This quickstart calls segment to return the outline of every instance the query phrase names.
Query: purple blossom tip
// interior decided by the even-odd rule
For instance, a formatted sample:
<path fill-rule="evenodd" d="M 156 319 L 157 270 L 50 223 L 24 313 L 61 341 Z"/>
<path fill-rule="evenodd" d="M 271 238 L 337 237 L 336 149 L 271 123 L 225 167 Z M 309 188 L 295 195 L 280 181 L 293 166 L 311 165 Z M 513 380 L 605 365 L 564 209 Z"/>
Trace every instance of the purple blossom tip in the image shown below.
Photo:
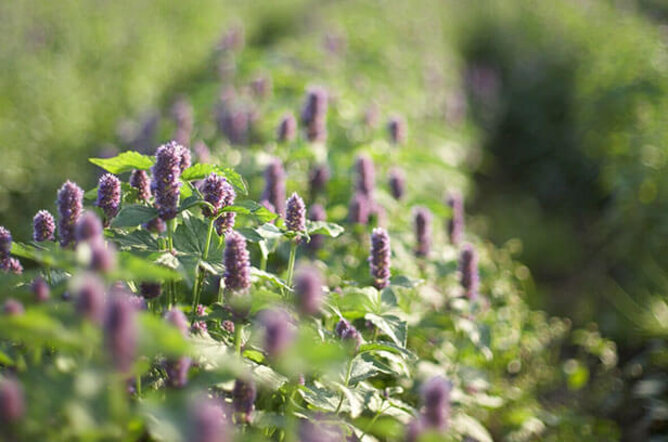
<path fill-rule="evenodd" d="M 121 199 L 121 182 L 115 175 L 108 173 L 101 176 L 98 183 L 98 195 L 96 204 L 103 212 L 105 216 L 105 224 L 108 225 L 111 219 L 115 217 L 119 210 Z"/>
<path fill-rule="evenodd" d="M 10 298 L 5 301 L 3 306 L 3 310 L 6 315 L 11 316 L 16 316 L 24 314 L 24 307 L 22 303 L 14 299 Z"/>
<path fill-rule="evenodd" d="M 399 145 L 404 143 L 406 138 L 406 124 L 404 119 L 400 116 L 392 116 L 388 122 L 387 127 L 390 140 L 392 144 Z"/>
<path fill-rule="evenodd" d="M 147 300 L 155 299 L 161 295 L 161 284 L 158 282 L 142 282 L 140 285 L 140 293 L 143 298 Z"/>
<path fill-rule="evenodd" d="M 306 208 L 303 200 L 297 193 L 293 193 L 287 201 L 286 204 L 287 207 L 286 212 L 286 219 L 285 221 L 287 229 L 294 232 L 302 232 L 306 230 Z"/>
<path fill-rule="evenodd" d="M 212 172 L 210 175 L 206 177 L 200 188 L 202 194 L 205 201 L 213 207 L 205 206 L 202 208 L 202 212 L 205 217 L 212 218 L 217 216 L 219 211 L 222 206 L 225 193 L 230 191 L 234 194 L 234 191 L 225 178 Z"/>
<path fill-rule="evenodd" d="M 398 168 L 392 168 L 389 174 L 389 185 L 391 192 L 392 196 L 397 200 L 401 200 L 403 198 L 405 191 L 405 176 L 402 170 Z"/>
<path fill-rule="evenodd" d="M 335 332 L 338 337 L 343 341 L 347 343 L 351 343 L 355 351 L 359 349 L 362 341 L 362 337 L 354 326 L 344 319 L 341 319 L 337 324 L 335 328 Z"/>
<path fill-rule="evenodd" d="M 321 273 L 317 268 L 310 266 L 298 268 L 295 278 L 295 294 L 296 302 L 299 312 L 303 315 L 316 315 L 320 310 L 323 300 L 323 282 Z"/>
<path fill-rule="evenodd" d="M 74 290 L 76 299 L 75 302 L 76 311 L 81 315 L 90 321 L 96 324 L 102 324 L 104 317 L 106 300 L 104 284 L 100 278 L 92 274 L 86 274 L 78 281 Z"/>
<path fill-rule="evenodd" d="M 21 275 L 23 272 L 23 268 L 19 260 L 15 258 L 11 257 L 0 261 L 0 271 L 3 271 L 7 273 L 11 273 L 17 275 Z"/>
<path fill-rule="evenodd" d="M 103 273 L 110 273 L 116 268 L 117 260 L 115 247 L 111 244 L 107 244 L 102 240 L 95 240 L 90 243 L 91 256 L 90 261 L 90 269 Z"/>
<path fill-rule="evenodd" d="M 103 241 L 103 226 L 101 221 L 95 213 L 88 211 L 83 213 L 75 225 L 75 238 L 78 243 L 84 242 Z"/>
<path fill-rule="evenodd" d="M 478 261 L 477 253 L 471 244 L 467 244 L 463 246 L 460 256 L 460 260 L 459 264 L 461 277 L 461 284 L 465 292 L 465 295 L 468 299 L 473 300 L 477 299 L 478 295 L 479 280 Z"/>
<path fill-rule="evenodd" d="M 431 223 L 432 215 L 430 211 L 423 207 L 419 207 L 414 210 L 414 223 L 416 239 L 416 244 L 415 254 L 419 257 L 425 257 L 429 254 L 431 241 Z"/>
<path fill-rule="evenodd" d="M 309 174 L 309 187 L 311 196 L 314 197 L 318 194 L 324 190 L 330 178 L 330 171 L 327 165 L 315 165 L 311 170 Z"/>
<path fill-rule="evenodd" d="M 451 243 L 456 246 L 460 243 L 463 235 L 464 227 L 464 209 L 462 196 L 456 193 L 452 193 L 448 198 L 447 203 L 451 209 L 452 213 L 447 225 L 448 235 Z"/>
<path fill-rule="evenodd" d="M 285 191 L 285 172 L 282 164 L 279 159 L 273 159 L 266 168 L 264 174 L 265 182 L 265 186 L 262 199 L 271 203 L 278 215 L 282 216 L 284 215 Z"/>
<path fill-rule="evenodd" d="M 450 410 L 450 396 L 451 386 L 449 382 L 439 377 L 433 377 L 421 387 L 421 397 L 424 408 L 423 415 L 423 421 L 426 426 L 432 428 L 442 430 L 446 428 Z"/>
<path fill-rule="evenodd" d="M 264 349 L 269 359 L 275 359 L 281 356 L 291 344 L 295 337 L 295 329 L 287 312 L 281 309 L 264 310 L 259 314 L 259 319 L 264 331 Z"/>
<path fill-rule="evenodd" d="M 7 424 L 13 423 L 19 421 L 23 416 L 25 412 L 25 400 L 22 387 L 18 380 L 10 377 L 5 377 L 0 382 L 0 420 Z"/>
<path fill-rule="evenodd" d="M 155 233 L 160 234 L 166 231 L 166 224 L 162 218 L 157 217 L 142 225 L 143 228 L 151 232 Z"/>
<path fill-rule="evenodd" d="M 155 198 L 155 205 L 162 219 L 167 221 L 176 217 L 178 211 L 179 197 L 181 184 L 180 179 L 182 162 L 183 162 L 185 148 L 175 142 L 171 142 L 159 147 L 156 152 L 156 161 L 152 169 L 152 175 L 151 190 Z"/>
<path fill-rule="evenodd" d="M 225 268 L 224 275 L 225 289 L 234 292 L 241 292 L 246 290 L 251 287 L 250 268 L 250 256 L 246 244 L 245 238 L 239 233 L 232 231 L 226 237 L 224 255 L 224 264 Z"/>
<path fill-rule="evenodd" d="M 149 201 L 152 195 L 151 193 L 150 180 L 148 175 L 146 171 L 142 170 L 133 170 L 130 176 L 129 181 L 130 185 L 137 190 L 138 199 L 145 202 Z"/>
<path fill-rule="evenodd" d="M 49 300 L 50 296 L 50 288 L 47 282 L 41 277 L 36 277 L 33 281 L 31 285 L 31 289 L 34 295 L 37 302 L 45 302 Z"/>
<path fill-rule="evenodd" d="M 55 231 L 56 227 L 55 220 L 52 214 L 46 210 L 41 210 L 33 217 L 33 240 L 37 242 L 50 241 L 55 240 Z"/>
<path fill-rule="evenodd" d="M 375 177 L 374 164 L 370 157 L 363 155 L 357 157 L 355 166 L 356 174 L 356 190 L 368 197 L 371 198 L 375 184 Z"/>
<path fill-rule="evenodd" d="M 63 185 L 58 192 L 57 202 L 59 219 L 58 224 L 58 231 L 60 239 L 60 243 L 62 247 L 66 247 L 73 243 L 75 239 L 74 232 L 76 223 L 80 216 L 83 209 L 83 190 L 74 183 L 68 180 Z"/>
<path fill-rule="evenodd" d="M 373 285 L 378 289 L 382 289 L 388 286 L 390 277 L 391 257 L 390 237 L 387 231 L 382 228 L 376 228 L 372 231 L 371 238 L 371 248 L 369 260 L 370 264 L 370 272 L 373 279 Z"/>
<path fill-rule="evenodd" d="M 110 299 L 106 314 L 104 331 L 105 333 L 105 343 L 115 366 L 118 371 L 125 373 L 129 371 L 133 364 L 136 352 L 137 336 L 136 310 L 125 296 L 116 295 Z"/>
<path fill-rule="evenodd" d="M 277 140 L 282 143 L 295 141 L 294 140 L 296 136 L 297 126 L 296 119 L 292 113 L 286 113 L 281 119 L 277 128 Z"/>
<path fill-rule="evenodd" d="M 321 142 L 325 140 L 327 135 L 326 121 L 327 117 L 328 97 L 327 91 L 321 87 L 314 86 L 308 89 L 306 99 L 301 114 L 301 120 L 305 130 L 307 139 L 312 142 Z"/>
<path fill-rule="evenodd" d="M 10 231 L 4 227 L 0 225 L 0 260 L 5 260 L 9 258 L 11 253 L 12 243 L 12 236 Z"/>
<path fill-rule="evenodd" d="M 221 406 L 212 399 L 203 395 L 192 402 L 189 410 L 190 432 L 188 439 L 191 442 L 228 442 L 232 440 L 231 433 L 225 414 Z"/>
<path fill-rule="evenodd" d="M 232 405 L 237 418 L 237 423 L 244 422 L 251 422 L 254 409 L 257 392 L 254 382 L 251 380 L 236 379 L 232 394 Z"/>
<path fill-rule="evenodd" d="M 355 224 L 367 224 L 370 210 L 368 197 L 363 194 L 357 191 L 352 197 L 349 206 L 349 222 Z"/>
<path fill-rule="evenodd" d="M 188 334 L 188 321 L 184 313 L 180 309 L 176 308 L 171 308 L 165 315 L 165 320 L 172 325 L 178 329 L 185 338 Z"/>

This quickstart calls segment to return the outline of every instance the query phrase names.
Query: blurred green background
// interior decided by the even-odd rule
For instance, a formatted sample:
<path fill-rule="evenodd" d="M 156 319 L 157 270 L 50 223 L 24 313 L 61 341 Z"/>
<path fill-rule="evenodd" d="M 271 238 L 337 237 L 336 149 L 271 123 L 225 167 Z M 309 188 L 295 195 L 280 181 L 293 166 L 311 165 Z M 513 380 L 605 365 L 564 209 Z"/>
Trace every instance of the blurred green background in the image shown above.
<path fill-rule="evenodd" d="M 408 131 L 425 141 L 437 127 L 467 148 L 467 161 L 460 167 L 461 187 L 468 192 L 472 228 L 498 243 L 521 239 L 521 260 L 530 267 L 537 286 L 531 298 L 532 305 L 571 318 L 579 325 L 596 319 L 603 331 L 621 344 L 621 355 L 629 361 L 658 346 L 664 350 L 668 327 L 668 173 L 668 50 L 668 2 L 660 0 L 569 0 L 554 2 L 524 0 L 432 1 L 258 1 L 251 4 L 217 0 L 171 1 L 164 0 L 60 1 L 17 0 L 0 2 L 0 222 L 24 239 L 31 233 L 29 220 L 40 207 L 52 209 L 57 187 L 68 177 L 91 189 L 96 181 L 86 158 L 132 147 L 149 151 L 169 135 L 168 108 L 181 93 L 211 107 L 220 91 L 198 86 L 202 77 L 219 68 L 213 59 L 223 34 L 242 22 L 247 42 L 240 69 L 271 74 L 276 85 L 275 101 L 279 107 L 305 85 L 291 81 L 291 69 L 309 71 L 309 63 L 328 63 L 321 46 L 312 42 L 313 29 L 342 36 L 346 51 L 345 66 L 330 70 L 329 82 L 343 103 L 351 95 L 382 103 L 385 109 L 399 109 L 413 122 Z M 279 62 L 286 48 L 301 57 L 287 68 Z M 154 124 L 158 135 L 142 139 L 142 129 L 148 133 Z M 270 56 L 254 58 L 271 47 Z M 664 359 L 653 370 L 666 368 Z M 336 148 L 335 133 L 329 143 Z"/>

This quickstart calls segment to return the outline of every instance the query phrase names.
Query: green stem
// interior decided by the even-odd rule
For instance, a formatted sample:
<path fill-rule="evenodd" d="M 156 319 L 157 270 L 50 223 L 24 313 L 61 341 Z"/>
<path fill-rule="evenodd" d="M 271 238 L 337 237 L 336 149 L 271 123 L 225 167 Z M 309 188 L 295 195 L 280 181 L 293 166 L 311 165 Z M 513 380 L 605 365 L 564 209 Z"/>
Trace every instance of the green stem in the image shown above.
<path fill-rule="evenodd" d="M 294 268 L 295 264 L 297 247 L 298 245 L 296 240 L 292 240 L 289 259 L 288 266 L 287 280 L 286 282 L 289 287 L 293 286 L 292 285 L 292 281 L 294 273 Z"/>
<path fill-rule="evenodd" d="M 241 354 L 241 341 L 243 328 L 243 324 L 239 323 L 235 323 L 234 339 L 235 353 L 240 356 Z"/>
<path fill-rule="evenodd" d="M 136 377 L 136 388 L 137 396 L 141 396 L 141 375 L 138 374 Z"/>
<path fill-rule="evenodd" d="M 344 387 L 347 387 L 351 376 L 353 362 L 355 358 L 355 356 L 352 357 L 348 364 L 346 378 L 345 377 Z M 335 414 L 338 414 L 342 406 L 344 399 L 345 395 L 344 392 L 341 392 L 340 399 L 338 405 L 336 409 Z"/>
<path fill-rule="evenodd" d="M 210 220 L 208 228 L 207 239 L 205 247 L 202 258 L 205 261 L 208 257 L 213 230 L 214 226 L 215 218 Z"/>
<path fill-rule="evenodd" d="M 263 254 L 261 257 L 260 270 L 265 271 L 266 271 L 267 264 L 268 258 L 267 256 Z"/>
<path fill-rule="evenodd" d="M 167 223 L 168 249 L 171 254 L 174 254 L 174 243 L 173 239 L 174 233 L 176 229 L 176 218 L 171 218 Z M 167 298 L 167 310 L 169 310 L 175 302 L 176 300 L 175 285 L 173 281 L 169 281 L 169 292 Z"/>

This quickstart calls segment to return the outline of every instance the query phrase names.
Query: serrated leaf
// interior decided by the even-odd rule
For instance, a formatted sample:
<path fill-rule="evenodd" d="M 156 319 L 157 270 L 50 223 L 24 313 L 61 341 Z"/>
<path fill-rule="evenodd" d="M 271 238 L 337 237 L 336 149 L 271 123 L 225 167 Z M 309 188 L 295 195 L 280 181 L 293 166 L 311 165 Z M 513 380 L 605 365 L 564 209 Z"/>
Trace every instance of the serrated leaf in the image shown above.
<path fill-rule="evenodd" d="M 342 234 L 345 229 L 341 226 L 335 223 L 328 222 L 322 221 L 313 221 L 307 220 L 306 225 L 306 231 L 308 235 L 317 235 L 315 234 L 326 235 L 335 238 Z"/>
<path fill-rule="evenodd" d="M 214 172 L 226 178 L 226 179 L 235 189 L 243 194 L 247 194 L 247 189 L 242 177 L 234 170 L 230 168 L 222 168 L 215 165 L 202 163 L 198 163 L 183 171 L 181 178 L 187 181 L 200 180 L 205 178 L 213 172 Z"/>
<path fill-rule="evenodd" d="M 154 163 L 154 158 L 150 156 L 144 155 L 134 151 L 127 151 L 111 158 L 89 158 L 90 162 L 113 174 L 120 174 L 126 172 L 132 171 L 133 169 L 146 170 L 150 169 Z"/>
<path fill-rule="evenodd" d="M 367 313 L 364 318 L 371 322 L 390 338 L 396 344 L 402 348 L 405 348 L 407 337 L 407 323 L 394 315 L 384 315 L 380 316 L 372 313 Z"/>
<path fill-rule="evenodd" d="M 251 267 L 251 276 L 257 278 L 268 281 L 272 283 L 279 288 L 285 289 L 291 291 L 292 289 L 282 279 L 275 275 L 261 270 L 255 267 Z"/>
<path fill-rule="evenodd" d="M 275 219 L 278 216 L 267 209 L 267 208 L 251 200 L 238 201 L 233 205 L 222 208 L 220 212 L 235 212 L 239 214 L 246 214 L 254 216 L 260 223 L 266 223 Z"/>
<path fill-rule="evenodd" d="M 391 285 L 407 288 L 413 288 L 417 287 L 423 283 L 424 283 L 424 280 L 416 278 L 412 278 L 404 275 L 400 275 L 393 277 L 390 281 Z"/>
<path fill-rule="evenodd" d="M 77 262 L 76 256 L 73 251 L 63 249 L 58 247 L 56 243 L 41 243 L 38 247 L 31 245 L 13 241 L 12 246 L 11 253 L 18 257 L 28 259 L 47 267 L 64 269 L 65 270 L 71 269 L 76 266 Z"/>
<path fill-rule="evenodd" d="M 361 382 L 382 372 L 371 362 L 367 361 L 360 357 L 356 357 L 353 362 L 350 378 L 347 385 L 353 386 Z"/>
<path fill-rule="evenodd" d="M 118 214 L 113 220 L 110 227 L 117 228 L 126 228 L 137 227 L 154 219 L 158 216 L 158 212 L 156 208 L 140 205 L 130 205 L 122 208 Z"/>

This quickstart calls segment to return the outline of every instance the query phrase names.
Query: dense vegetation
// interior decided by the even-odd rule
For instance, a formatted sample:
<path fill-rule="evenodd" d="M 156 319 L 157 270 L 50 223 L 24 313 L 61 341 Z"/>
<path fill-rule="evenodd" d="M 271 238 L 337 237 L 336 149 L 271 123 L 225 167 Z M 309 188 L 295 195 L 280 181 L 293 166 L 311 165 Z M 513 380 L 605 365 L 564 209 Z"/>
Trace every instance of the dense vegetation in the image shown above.
<path fill-rule="evenodd" d="M 11 440 L 123 439 L 128 440 L 407 440 L 591 440 L 640 439 L 665 432 L 666 317 L 663 238 L 665 73 L 662 41 L 654 24 L 602 2 L 545 5 L 522 1 L 482 2 L 477 6 L 431 1 L 388 3 L 372 1 L 313 3 L 296 1 L 242 7 L 204 0 L 196 7 L 144 2 L 102 3 L 94 14 L 84 1 L 50 7 L 27 0 L 0 5 L 7 19 L 0 56 L 10 68 L 0 74 L 2 93 L 0 197 L 1 229 L 0 403 L 1 437 Z M 587 322 L 594 317 L 623 344 L 620 349 Z M 576 320 L 554 318 L 534 309 L 541 304 Z M 638 2 L 658 20 L 653 2 Z M 537 301 L 534 270 L 544 299 Z"/>

